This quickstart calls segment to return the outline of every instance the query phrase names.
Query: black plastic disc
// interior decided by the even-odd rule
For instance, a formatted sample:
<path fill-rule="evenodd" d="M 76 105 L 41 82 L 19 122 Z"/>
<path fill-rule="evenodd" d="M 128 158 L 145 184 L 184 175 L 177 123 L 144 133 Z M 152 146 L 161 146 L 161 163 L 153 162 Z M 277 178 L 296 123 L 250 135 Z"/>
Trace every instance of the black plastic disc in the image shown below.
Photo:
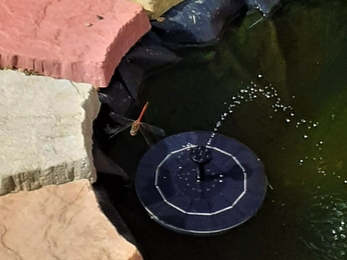
<path fill-rule="evenodd" d="M 136 192 L 140 200 L 152 219 L 165 227 L 178 232 L 200 235 L 218 233 L 240 225 L 254 215 L 261 205 L 265 197 L 267 186 L 267 181 L 262 162 L 247 146 L 231 138 L 216 133 L 209 146 L 207 144 L 212 132 L 185 132 L 165 138 L 150 148 L 143 156 L 138 166 L 135 181 Z M 212 159 L 200 165 L 192 159 L 191 154 L 192 149 L 197 146 L 206 147 Z M 204 179 L 197 178 L 199 169 L 204 171 Z"/>

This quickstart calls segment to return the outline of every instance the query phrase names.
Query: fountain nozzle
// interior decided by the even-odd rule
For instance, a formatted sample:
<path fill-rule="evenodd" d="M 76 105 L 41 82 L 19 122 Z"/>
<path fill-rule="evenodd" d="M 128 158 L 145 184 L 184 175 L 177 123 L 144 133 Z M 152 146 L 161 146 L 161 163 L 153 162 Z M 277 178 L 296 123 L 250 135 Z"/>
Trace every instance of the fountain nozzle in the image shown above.
<path fill-rule="evenodd" d="M 205 178 L 205 172 L 204 165 L 208 163 L 212 160 L 212 157 L 211 150 L 205 146 L 197 146 L 193 148 L 192 149 L 190 155 L 191 159 L 196 163 L 198 164 L 197 170 L 197 180 L 199 181 L 203 181 Z"/>

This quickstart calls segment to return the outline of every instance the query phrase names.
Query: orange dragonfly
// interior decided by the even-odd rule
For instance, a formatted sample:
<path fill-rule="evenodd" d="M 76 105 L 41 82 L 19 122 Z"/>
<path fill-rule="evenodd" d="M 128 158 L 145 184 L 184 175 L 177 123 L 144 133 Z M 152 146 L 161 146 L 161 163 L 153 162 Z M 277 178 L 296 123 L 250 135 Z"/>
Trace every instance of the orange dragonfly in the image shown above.
<path fill-rule="evenodd" d="M 148 106 L 149 102 L 146 102 L 146 103 L 142 109 L 140 114 L 138 118 L 135 120 L 130 119 L 122 116 L 114 112 L 111 112 L 110 115 L 112 119 L 121 124 L 121 125 L 113 129 L 111 129 L 107 132 L 110 134 L 110 138 L 116 135 L 126 129 L 130 127 L 130 131 L 129 132 L 131 136 L 135 136 L 139 130 L 149 146 L 150 145 L 153 144 L 152 139 L 149 134 L 149 133 L 153 133 L 154 135 L 161 136 L 165 136 L 165 131 L 162 129 L 158 127 L 141 122 L 141 120 Z"/>

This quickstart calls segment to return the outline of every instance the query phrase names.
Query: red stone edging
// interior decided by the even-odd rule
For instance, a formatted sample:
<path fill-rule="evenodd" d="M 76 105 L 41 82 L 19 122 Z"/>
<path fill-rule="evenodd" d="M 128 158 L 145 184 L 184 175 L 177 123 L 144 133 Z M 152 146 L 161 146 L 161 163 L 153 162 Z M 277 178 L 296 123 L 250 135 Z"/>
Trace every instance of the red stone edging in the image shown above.
<path fill-rule="evenodd" d="M 150 29 L 150 23 L 141 5 L 125 0 L 104 0 L 99 2 L 92 0 L 75 1 L 65 0 L 3 0 L 0 7 L 0 67 L 6 67 L 10 66 L 32 70 L 44 75 L 56 78 L 65 78 L 77 82 L 91 83 L 96 87 L 107 87 L 116 67 L 124 55 L 135 43 L 144 34 Z"/>

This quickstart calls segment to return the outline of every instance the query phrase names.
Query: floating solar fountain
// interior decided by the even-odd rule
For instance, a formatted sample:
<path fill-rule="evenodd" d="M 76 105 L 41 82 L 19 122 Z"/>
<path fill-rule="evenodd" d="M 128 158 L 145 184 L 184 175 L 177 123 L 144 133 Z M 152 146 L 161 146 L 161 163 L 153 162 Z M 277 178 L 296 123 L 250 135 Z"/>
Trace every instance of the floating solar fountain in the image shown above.
<path fill-rule="evenodd" d="M 167 137 L 154 145 L 143 156 L 138 166 L 135 182 L 136 191 L 140 200 L 151 218 L 163 226 L 177 232 L 198 235 L 219 233 L 235 227 L 243 223 L 254 215 L 262 204 L 266 193 L 267 181 L 262 162 L 251 149 L 236 140 L 214 132 L 193 131 L 195 132 L 186 132 Z"/>

